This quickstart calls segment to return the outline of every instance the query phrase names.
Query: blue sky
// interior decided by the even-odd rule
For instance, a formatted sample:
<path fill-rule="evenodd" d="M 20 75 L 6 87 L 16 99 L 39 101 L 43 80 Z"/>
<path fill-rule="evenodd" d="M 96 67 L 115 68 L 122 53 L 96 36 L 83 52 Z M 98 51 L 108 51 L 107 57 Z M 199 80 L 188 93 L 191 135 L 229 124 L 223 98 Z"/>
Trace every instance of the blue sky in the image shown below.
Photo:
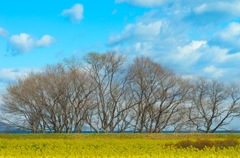
<path fill-rule="evenodd" d="M 91 0 L 70 0 L 66 1 L 48 0 L 8 0 L 1 3 L 0 8 L 0 91 L 3 92 L 8 83 L 14 81 L 17 77 L 25 75 L 32 71 L 37 71 L 48 64 L 53 64 L 58 62 L 65 58 L 73 56 L 81 57 L 91 51 L 103 52 L 112 50 L 125 55 L 131 60 L 134 56 L 144 55 L 182 75 L 191 77 L 196 76 L 202 76 L 227 82 L 238 81 L 240 77 L 240 2 L 239 0 L 126 0 L 107 0 L 103 1 Z"/>

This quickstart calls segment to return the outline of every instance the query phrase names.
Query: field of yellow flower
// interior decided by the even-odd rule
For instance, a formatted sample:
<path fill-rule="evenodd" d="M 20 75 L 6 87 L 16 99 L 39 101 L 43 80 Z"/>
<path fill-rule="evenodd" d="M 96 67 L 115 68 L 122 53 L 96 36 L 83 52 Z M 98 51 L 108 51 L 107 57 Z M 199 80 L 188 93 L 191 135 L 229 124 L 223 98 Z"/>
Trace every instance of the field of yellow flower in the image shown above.
<path fill-rule="evenodd" d="M 150 157 L 168 158 L 170 157 L 174 158 L 178 157 L 182 158 L 195 157 L 213 158 L 218 157 L 240 157 L 240 146 L 237 144 L 240 139 L 240 135 L 234 134 L 27 134 L 23 135 L 17 134 L 2 134 L 0 137 L 0 157 L 12 158 L 17 157 L 25 157 L 23 158 L 32 157 L 42 157 L 49 158 L 47 157 L 65 158 L 87 157 L 91 158 L 98 157 L 118 157 L 122 158 L 129 157 L 137 158 Z M 199 146 L 188 146 L 194 142 Z M 202 144 L 200 144 L 205 142 L 206 146 L 199 148 Z"/>

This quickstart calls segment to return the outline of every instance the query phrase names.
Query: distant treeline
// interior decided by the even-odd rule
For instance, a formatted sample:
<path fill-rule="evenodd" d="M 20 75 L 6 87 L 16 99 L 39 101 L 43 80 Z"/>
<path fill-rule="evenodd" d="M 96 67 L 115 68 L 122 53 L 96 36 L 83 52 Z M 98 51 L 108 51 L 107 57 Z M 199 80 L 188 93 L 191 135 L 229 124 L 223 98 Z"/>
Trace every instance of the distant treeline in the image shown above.
<path fill-rule="evenodd" d="M 194 77 L 195 78 L 187 78 L 177 75 L 169 69 L 163 67 L 149 58 L 143 56 L 137 57 L 131 62 L 127 61 L 125 57 L 114 52 L 101 53 L 89 53 L 82 59 L 73 58 L 67 59 L 60 63 L 55 65 L 47 66 L 40 72 L 31 73 L 24 78 L 20 78 L 16 83 L 8 85 L 6 93 L 2 96 L 3 100 L 1 107 L 3 115 L 2 120 L 16 126 L 30 130 L 34 132 L 44 132 L 46 131 L 60 133 L 82 132 L 84 127 L 88 127 L 91 131 L 108 133 L 132 131 L 139 133 L 145 132 L 150 133 L 157 133 L 169 130 L 173 132 L 184 131 L 197 131 L 209 133 L 224 129 L 229 130 L 227 125 L 236 117 L 239 117 L 240 104 L 240 90 L 238 85 L 230 84 L 227 85 L 217 81 Z"/>

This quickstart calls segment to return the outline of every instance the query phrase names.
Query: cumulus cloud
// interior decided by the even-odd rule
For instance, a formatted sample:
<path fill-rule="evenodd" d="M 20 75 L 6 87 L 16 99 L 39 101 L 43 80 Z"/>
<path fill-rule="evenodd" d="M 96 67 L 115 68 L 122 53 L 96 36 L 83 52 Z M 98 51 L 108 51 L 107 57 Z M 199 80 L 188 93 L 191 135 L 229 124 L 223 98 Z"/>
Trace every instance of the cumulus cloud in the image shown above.
<path fill-rule="evenodd" d="M 177 49 L 177 53 L 174 53 L 172 57 L 174 60 L 178 62 L 181 61 L 185 63 L 185 67 L 187 65 L 191 65 L 195 63 L 196 63 L 196 61 L 201 57 L 201 53 L 200 55 L 199 50 L 202 50 L 205 46 L 206 48 L 206 43 L 208 42 L 204 41 L 192 41 L 191 43 L 183 46 L 179 46 Z"/>
<path fill-rule="evenodd" d="M 73 22 L 80 22 L 83 18 L 83 16 L 84 8 L 82 4 L 76 4 L 69 9 L 67 9 L 63 10 L 61 15 L 65 17 L 69 17 Z"/>
<path fill-rule="evenodd" d="M 129 24 L 124 27 L 122 32 L 116 35 L 111 35 L 108 41 L 111 47 L 115 50 L 131 56 L 142 54 L 150 57 L 155 61 L 163 65 L 172 69 L 179 74 L 187 76 L 204 76 L 208 78 L 216 78 L 222 80 L 226 80 L 230 81 L 240 79 L 239 75 L 240 71 L 236 68 L 240 67 L 240 23 L 236 20 L 240 15 L 240 2 L 237 0 L 220 0 L 216 2 L 215 0 L 208 0 L 189 1 L 187 4 L 185 0 L 179 0 L 177 1 L 158 1 L 158 7 L 153 8 L 136 18 L 136 22 Z M 136 6 L 153 7 L 149 4 L 153 1 L 129 0 L 115 0 L 115 2 L 122 3 L 129 3 Z"/>
<path fill-rule="evenodd" d="M 150 55 L 154 52 L 152 52 L 153 48 L 153 44 L 150 42 L 137 42 L 134 46 L 134 51 L 139 52 L 139 54 L 147 56 L 152 56 Z"/>
<path fill-rule="evenodd" d="M 210 42 L 215 45 L 221 45 L 221 47 L 229 48 L 228 49 L 232 52 L 230 53 L 235 53 L 240 51 L 240 23 L 234 22 L 233 22 L 229 24 L 224 29 L 214 34 L 216 35 L 212 38 Z"/>
<path fill-rule="evenodd" d="M 19 69 L 13 68 L 3 68 L 1 69 L 0 70 L 0 78 L 2 81 L 5 80 L 15 80 L 17 76 L 22 75 L 25 73 L 21 73 Z"/>
<path fill-rule="evenodd" d="M 154 7 L 161 6 L 163 3 L 168 2 L 170 1 L 168 0 L 115 0 L 116 3 L 125 3 L 123 2 L 138 6 L 145 7 Z"/>
<path fill-rule="evenodd" d="M 38 47 L 44 47 L 48 46 L 54 42 L 54 38 L 49 35 L 44 35 L 40 40 L 36 40 L 30 35 L 26 33 L 21 33 L 17 35 L 13 35 L 10 37 L 9 44 L 9 48 L 13 53 L 15 55 L 19 53 L 26 52 L 28 52 L 32 50 L 33 48 Z"/>
<path fill-rule="evenodd" d="M 228 49 L 224 48 L 222 48 L 219 46 L 212 46 L 207 43 L 207 41 L 191 41 L 191 42 L 183 46 L 178 48 L 177 51 L 168 52 L 170 53 L 169 58 L 165 58 L 165 60 L 167 59 L 169 63 L 172 63 L 171 68 L 172 68 L 178 72 L 182 74 L 202 76 L 209 78 L 232 81 L 240 77 L 235 74 L 240 72 L 237 69 L 237 72 L 235 68 L 240 66 L 239 59 L 240 61 L 240 53 L 230 54 Z"/>
<path fill-rule="evenodd" d="M 209 74 L 214 78 L 219 78 L 223 76 L 224 72 L 224 70 L 222 69 L 216 68 L 215 66 L 211 65 L 206 67 L 203 69 L 204 72 Z"/>
<path fill-rule="evenodd" d="M 233 22 L 229 24 L 227 28 L 226 28 L 220 33 L 220 37 L 225 40 L 232 40 L 232 38 L 238 37 L 239 39 L 240 33 L 240 23 L 234 22 Z"/>
<path fill-rule="evenodd" d="M 183 19 L 185 20 L 192 23 L 200 26 L 203 25 L 213 25 L 216 27 L 215 29 L 220 26 L 219 23 L 231 21 L 231 19 L 240 17 L 240 12 L 239 8 L 240 6 L 240 2 L 237 0 L 221 0 L 217 1 L 211 0 L 208 1 L 204 0 L 200 0 L 196 1 L 188 2 L 191 4 L 185 5 L 189 8 L 184 10 L 189 10 L 188 15 Z M 179 4 L 183 10 L 183 3 Z"/>
<path fill-rule="evenodd" d="M 109 40 L 109 44 L 116 44 L 127 41 L 135 39 L 142 40 L 151 40 L 155 37 L 160 34 L 160 31 L 162 23 L 161 21 L 156 21 L 154 22 L 145 24 L 140 22 L 136 24 L 128 24 L 125 28 L 123 32 L 119 35 L 114 36 L 110 36 Z"/>
<path fill-rule="evenodd" d="M 3 28 L 0 27 L 0 36 L 7 37 L 8 36 L 8 32 Z"/>
<path fill-rule="evenodd" d="M 44 35 L 41 39 L 36 42 L 36 46 L 41 47 L 49 46 L 51 44 L 56 40 L 51 36 L 49 35 Z"/>
<path fill-rule="evenodd" d="M 212 13 L 216 12 L 214 13 L 223 13 L 233 15 L 240 15 L 240 9 L 239 11 L 240 3 L 239 1 L 220 1 L 216 2 L 217 1 L 208 3 L 206 2 L 200 5 L 195 7 L 194 10 L 194 12 L 197 14 Z"/>
<path fill-rule="evenodd" d="M 28 76 L 29 73 L 34 72 L 40 72 L 41 70 L 40 68 L 32 67 L 21 67 L 19 68 L 0 68 L 0 97 L 2 92 L 3 93 L 4 93 L 6 89 L 6 86 L 10 83 L 16 82 L 17 79 L 22 78 Z M 0 100 L 1 102 L 1 97 Z"/>
<path fill-rule="evenodd" d="M 23 67 L 21 68 L 1 68 L 0 71 L 0 81 L 5 82 L 3 81 L 7 82 L 12 81 L 16 81 L 17 78 L 25 77 L 31 72 L 37 72 L 41 70 L 38 68 L 31 68 L 27 67 Z"/>
<path fill-rule="evenodd" d="M 132 59 L 137 56 L 139 55 L 150 56 L 152 57 L 154 55 L 154 51 L 153 44 L 152 42 L 139 42 L 132 44 L 133 45 L 123 47 L 119 45 L 117 45 L 112 48 L 113 50 L 122 54 L 124 54 L 128 56 L 128 59 Z M 132 52 L 137 52 L 135 53 Z"/>
<path fill-rule="evenodd" d="M 27 52 L 31 50 L 34 46 L 34 41 L 32 37 L 28 34 L 24 33 L 20 33 L 19 35 L 15 35 L 11 36 L 10 41 L 10 46 L 13 52 Z"/>

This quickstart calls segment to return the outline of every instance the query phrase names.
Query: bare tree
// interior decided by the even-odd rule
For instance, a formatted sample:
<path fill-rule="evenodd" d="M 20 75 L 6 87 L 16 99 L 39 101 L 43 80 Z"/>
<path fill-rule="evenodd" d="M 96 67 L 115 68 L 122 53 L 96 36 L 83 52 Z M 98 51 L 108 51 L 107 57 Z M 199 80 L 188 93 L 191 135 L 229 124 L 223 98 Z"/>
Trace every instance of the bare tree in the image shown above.
<path fill-rule="evenodd" d="M 67 120 L 66 118 L 65 125 L 69 124 L 70 126 L 65 130 L 67 131 L 71 130 L 75 132 L 81 132 L 82 130 L 83 125 L 86 123 L 86 119 L 89 114 L 95 107 L 95 105 L 92 100 L 93 96 L 93 92 L 94 92 L 96 88 L 91 78 L 88 74 L 89 73 L 85 72 L 83 68 L 76 67 L 77 66 L 73 65 L 74 61 L 70 60 L 71 61 L 67 61 L 67 65 L 70 70 L 68 74 L 68 94 L 66 100 L 67 98 L 67 103 L 69 106 L 69 111 L 66 116 Z"/>
<path fill-rule="evenodd" d="M 152 115 L 151 117 L 151 110 L 157 101 L 155 97 L 159 87 L 159 85 L 157 81 L 158 74 L 162 74 L 163 70 L 160 66 L 152 62 L 149 58 L 142 57 L 140 58 L 136 58 L 130 68 L 128 73 L 130 77 L 129 78 L 131 79 L 129 83 L 132 90 L 132 95 L 134 100 L 133 104 L 134 104 L 132 111 L 134 113 L 133 118 L 134 116 L 133 129 L 134 127 L 134 132 L 142 132 L 146 129 L 146 125 L 150 123 Z"/>
<path fill-rule="evenodd" d="M 166 129 L 170 127 L 175 127 L 174 131 L 177 131 L 181 129 L 181 128 L 187 121 L 184 116 L 186 111 L 186 104 L 188 100 L 188 95 L 191 89 L 191 87 L 188 82 L 188 81 L 181 78 L 171 73 L 169 75 L 169 72 L 164 72 L 166 73 L 161 76 L 163 76 L 160 81 L 161 88 L 158 92 L 158 101 L 155 106 L 155 115 L 154 121 L 155 119 L 154 128 L 154 132 L 161 132 Z"/>
<path fill-rule="evenodd" d="M 172 130 L 176 132 L 180 130 L 195 130 L 208 133 L 213 132 L 228 125 L 240 113 L 240 89 L 235 85 L 228 86 L 222 83 L 215 81 L 211 81 L 201 78 L 192 81 L 192 82 L 177 75 L 146 57 L 138 57 L 128 66 L 125 57 L 114 52 L 107 52 L 102 54 L 98 53 L 91 53 L 87 54 L 83 61 L 83 66 L 77 58 L 66 59 L 64 62 L 54 65 L 45 67 L 41 72 L 35 73 L 30 73 L 27 77 L 17 80 L 17 82 L 8 86 L 6 94 L 2 96 L 3 100 L 2 110 L 5 114 L 5 119 L 19 127 L 32 130 L 34 133 L 39 131 L 43 132 L 47 131 L 54 132 L 81 132 L 86 125 L 96 132 L 121 132 L 132 130 L 135 132 L 153 132 L 157 133 L 166 130 Z"/>
<path fill-rule="evenodd" d="M 215 81 L 209 81 L 202 78 L 198 78 L 194 83 L 194 88 L 191 97 L 191 106 L 189 109 L 189 118 L 193 126 L 195 126 L 196 130 L 207 133 L 212 133 L 224 126 L 229 124 L 236 115 L 239 109 L 239 99 L 240 101 L 239 88 L 236 86 L 226 86 L 222 83 Z"/>
<path fill-rule="evenodd" d="M 6 94 L 3 98 L 3 108 L 6 113 L 19 116 L 23 121 L 18 123 L 35 132 L 38 130 L 44 131 L 49 130 L 52 132 L 81 132 L 83 125 L 84 124 L 89 111 L 92 107 L 92 104 L 90 104 L 91 99 L 91 95 L 95 87 L 93 87 L 90 76 L 79 67 L 74 66 L 73 63 L 68 63 L 68 65 L 58 64 L 54 66 L 47 66 L 41 73 L 33 74 L 35 73 L 30 74 L 27 78 L 21 79 L 14 85 L 9 85 Z"/>
<path fill-rule="evenodd" d="M 35 80 L 40 76 L 37 74 L 30 74 L 31 77 L 29 77 L 25 79 L 20 79 L 18 80 L 16 85 L 9 85 L 7 88 L 7 94 L 3 95 L 3 99 L 4 105 L 3 103 L 2 109 L 5 114 L 9 114 L 7 120 L 16 126 L 19 127 L 33 130 L 34 133 L 37 132 L 39 126 L 41 122 L 41 108 L 38 103 L 39 103 L 39 99 L 34 96 L 39 92 L 35 91 L 35 88 L 38 88 L 38 82 Z"/>
<path fill-rule="evenodd" d="M 148 58 L 144 57 L 140 57 L 135 59 L 133 64 L 129 70 L 129 74 L 131 79 L 132 94 L 134 98 L 136 106 L 132 107 L 135 114 L 134 132 L 144 132 L 142 131 L 151 132 L 160 132 L 162 131 L 171 125 L 175 124 L 181 120 L 182 118 L 176 119 L 176 114 L 177 116 L 179 111 L 183 112 L 182 110 L 186 96 L 189 90 L 189 87 L 184 80 L 180 78 L 175 75 L 170 71 L 161 67 L 159 64 L 155 63 Z"/>
<path fill-rule="evenodd" d="M 89 53 L 85 58 L 86 64 L 86 70 L 89 74 L 94 82 L 94 84 L 96 87 L 95 95 L 94 99 L 97 106 L 95 110 L 90 116 L 89 114 L 87 121 L 90 127 L 94 129 L 97 132 L 101 131 L 106 132 L 122 131 L 126 129 L 129 124 L 127 120 L 128 110 L 130 105 L 127 99 L 127 90 L 128 92 L 127 83 L 127 79 L 125 74 L 124 65 L 125 58 L 121 55 L 117 55 L 116 53 L 112 52 L 108 52 L 103 54 L 95 53 Z"/>

